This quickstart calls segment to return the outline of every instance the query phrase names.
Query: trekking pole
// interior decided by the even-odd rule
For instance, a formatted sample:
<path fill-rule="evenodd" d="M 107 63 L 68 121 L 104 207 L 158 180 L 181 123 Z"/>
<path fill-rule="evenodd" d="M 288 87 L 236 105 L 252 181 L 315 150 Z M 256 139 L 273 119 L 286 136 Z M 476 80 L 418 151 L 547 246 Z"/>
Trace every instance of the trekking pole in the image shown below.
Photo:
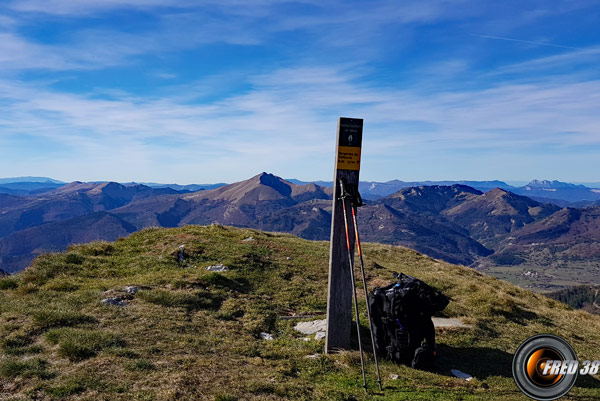
<path fill-rule="evenodd" d="M 356 325 L 358 342 L 360 354 L 361 366 L 364 391 L 367 391 L 364 360 L 360 332 L 360 326 L 358 306 L 354 273 L 354 265 L 353 267 L 350 245 L 346 207 L 346 199 L 348 195 L 344 190 L 344 181 L 340 179 L 340 188 L 342 195 L 340 199 L 342 200 L 344 221 L 345 225 L 346 240 L 347 244 L 348 260 L 349 261 L 351 278 L 353 291 L 353 295 L 356 317 Z"/>
<path fill-rule="evenodd" d="M 365 296 L 366 301 L 367 299 L 367 317 L 368 315 L 370 333 L 372 346 L 377 374 L 377 379 L 379 391 L 382 391 L 382 382 L 379 368 L 378 364 L 377 351 L 375 345 L 373 330 L 373 324 L 371 316 L 370 307 L 368 299 L 368 294 L 362 253 L 361 248 L 356 215 L 356 209 L 357 207 L 353 204 L 351 204 L 354 228 L 355 228 L 355 234 L 360 264 L 360 268 L 364 290 Z"/>

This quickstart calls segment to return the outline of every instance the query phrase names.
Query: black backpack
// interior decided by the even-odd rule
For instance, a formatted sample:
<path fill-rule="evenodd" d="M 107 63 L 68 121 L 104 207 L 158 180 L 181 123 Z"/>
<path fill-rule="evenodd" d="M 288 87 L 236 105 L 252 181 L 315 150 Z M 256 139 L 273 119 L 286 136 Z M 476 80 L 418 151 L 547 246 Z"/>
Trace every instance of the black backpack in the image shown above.
<path fill-rule="evenodd" d="M 383 288 L 378 287 L 371 291 L 368 300 L 372 319 L 376 350 L 380 355 L 388 359 L 420 369 L 430 370 L 434 369 L 435 353 L 435 329 L 431 318 L 433 314 L 442 310 L 448 305 L 449 299 L 441 293 L 420 280 L 400 273 L 394 275 L 397 281 Z"/>

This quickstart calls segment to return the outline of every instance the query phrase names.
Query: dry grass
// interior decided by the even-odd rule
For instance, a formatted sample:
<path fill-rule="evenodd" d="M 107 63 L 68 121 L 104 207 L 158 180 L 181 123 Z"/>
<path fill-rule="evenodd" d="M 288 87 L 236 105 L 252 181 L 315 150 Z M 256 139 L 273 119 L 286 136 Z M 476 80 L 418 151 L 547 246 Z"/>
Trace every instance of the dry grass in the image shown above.
<path fill-rule="evenodd" d="M 358 352 L 350 351 L 335 355 L 322 355 L 323 342 L 305 341 L 291 328 L 295 322 L 278 319 L 278 315 L 326 310 L 328 243 L 306 241 L 290 236 L 217 226 L 191 226 L 178 229 L 149 229 L 114 243 L 98 243 L 71 247 L 68 253 L 42 256 L 28 270 L 13 278 L 0 292 L 0 336 L 5 339 L 0 356 L 0 399 L 155 400 L 244 400 L 313 399 L 466 400 L 525 400 L 515 387 L 509 370 L 513 351 L 530 335 L 546 332 L 561 335 L 570 341 L 581 359 L 600 359 L 600 319 L 468 268 L 446 264 L 404 248 L 375 244 L 364 244 L 370 288 L 392 281 L 391 271 L 401 271 L 424 280 L 453 298 L 444 315 L 459 318 L 473 325 L 472 329 L 438 329 L 439 361 L 437 373 L 417 371 L 385 361 L 380 365 L 385 384 L 384 394 L 365 394 L 361 388 Z M 126 307 L 107 306 L 100 302 L 107 292 L 120 295 L 125 285 L 143 286 L 143 290 L 129 299 Z M 566 399 L 579 400 L 600 398 L 597 380 L 591 379 L 580 381 Z M 450 376 L 449 369 L 457 368 L 475 376 L 470 383 Z M 221 262 L 231 267 L 230 272 L 206 273 L 205 266 Z M 183 243 L 189 251 L 184 265 L 179 264 L 174 252 Z M 273 333 L 275 341 L 264 341 L 257 336 L 262 331 Z M 369 386 L 374 390 L 373 364 L 369 361 Z M 388 380 L 392 374 L 401 376 L 398 380 Z M 255 241 L 243 242 L 250 235 Z"/>

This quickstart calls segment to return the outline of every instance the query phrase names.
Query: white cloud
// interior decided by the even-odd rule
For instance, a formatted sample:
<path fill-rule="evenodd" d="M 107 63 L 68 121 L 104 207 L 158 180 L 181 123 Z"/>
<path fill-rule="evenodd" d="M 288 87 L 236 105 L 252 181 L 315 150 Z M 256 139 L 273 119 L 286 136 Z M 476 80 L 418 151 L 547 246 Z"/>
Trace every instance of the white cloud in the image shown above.
<path fill-rule="evenodd" d="M 502 74 L 507 74 L 540 72 L 562 74 L 567 69 L 567 73 L 573 73 L 576 67 L 589 69 L 595 72 L 600 58 L 600 46 L 591 46 L 593 47 L 564 52 L 554 55 L 536 58 L 521 62 L 502 66 L 492 73 L 495 75 Z"/>
<path fill-rule="evenodd" d="M 180 177 L 183 170 L 207 168 L 214 173 L 218 165 L 226 181 L 243 177 L 249 166 L 284 174 L 305 164 L 310 172 L 328 169 L 333 148 L 336 118 L 341 115 L 365 118 L 365 145 L 371 156 L 387 157 L 410 149 L 414 152 L 472 150 L 500 153 L 515 149 L 549 146 L 600 146 L 598 110 L 600 106 L 600 80 L 577 83 L 549 82 L 545 84 L 517 85 L 454 93 L 421 93 L 417 90 L 383 89 L 360 83 L 356 76 L 341 69 L 326 67 L 304 67 L 296 69 L 285 69 L 254 77 L 252 90 L 205 105 L 182 103 L 178 97 L 144 98 L 123 95 L 112 99 L 97 99 L 94 94 L 77 95 L 8 82 L 0 82 L 0 121 L 2 136 L 25 134 L 39 136 L 77 149 L 83 158 L 110 175 L 140 172 L 139 166 L 154 162 L 153 172 L 178 171 Z"/>

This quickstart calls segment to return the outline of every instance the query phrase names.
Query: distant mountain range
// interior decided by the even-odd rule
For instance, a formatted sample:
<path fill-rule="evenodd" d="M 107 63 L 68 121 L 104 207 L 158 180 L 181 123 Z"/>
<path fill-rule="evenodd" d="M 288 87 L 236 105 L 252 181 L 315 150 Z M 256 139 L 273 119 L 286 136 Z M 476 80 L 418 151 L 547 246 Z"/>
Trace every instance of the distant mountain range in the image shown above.
<path fill-rule="evenodd" d="M 359 185 L 359 189 L 364 199 L 373 200 L 388 196 L 403 188 L 421 186 L 449 186 L 458 184 L 468 186 L 484 192 L 497 188 L 505 189 L 517 194 L 523 195 L 543 203 L 552 203 L 561 207 L 580 207 L 600 205 L 600 183 L 575 184 L 557 181 L 543 180 L 532 180 L 527 185 L 516 187 L 499 180 L 485 181 L 470 181 L 466 180 L 452 181 L 410 181 L 393 180 L 385 182 L 361 181 Z M 41 194 L 68 184 L 46 177 L 18 177 L 0 179 L 0 192 L 19 196 Z M 226 183 L 206 184 L 190 184 L 186 185 L 174 184 L 165 184 L 150 182 L 130 182 L 121 184 L 127 186 L 143 185 L 153 188 L 170 188 L 179 192 L 193 192 L 214 189 L 227 185 Z M 295 179 L 287 179 L 286 181 L 298 185 L 314 184 L 324 187 L 332 187 L 333 183 L 329 181 L 303 181 Z M 92 183 L 106 183 L 105 180 Z"/>
<path fill-rule="evenodd" d="M 26 176 L 24 177 L 1 178 L 0 179 L 0 184 L 15 183 L 23 182 L 36 183 L 42 183 L 63 184 L 67 184 L 64 182 L 47 177 L 40 177 Z"/>
<path fill-rule="evenodd" d="M 579 184 L 574 184 L 557 181 L 539 180 L 533 180 L 523 187 L 514 187 L 502 181 L 408 181 L 393 180 L 385 182 L 374 182 L 364 181 L 359 184 L 359 189 L 364 199 L 373 200 L 391 195 L 403 188 L 421 186 L 450 186 L 458 184 L 468 186 L 483 192 L 498 188 L 508 190 L 514 193 L 526 196 L 543 203 L 553 203 L 561 207 L 569 206 L 580 207 L 600 205 L 600 189 L 600 185 L 596 187 L 590 187 Z M 333 182 L 314 181 L 318 185 L 331 187 Z M 288 181 L 298 184 L 306 184 L 307 182 L 292 179 Z"/>
<path fill-rule="evenodd" d="M 17 177 L 15 178 L 0 178 L 0 193 L 23 196 L 24 195 L 35 195 L 53 190 L 69 184 L 46 177 Z M 181 192 L 193 192 L 201 190 L 218 188 L 227 184 L 223 183 L 211 184 L 196 184 L 182 185 L 176 184 L 142 183 L 130 182 L 121 184 L 125 186 L 131 186 L 142 185 L 153 188 L 169 188 Z M 91 182 L 97 184 L 107 183 L 107 181 Z"/>
<path fill-rule="evenodd" d="M 24 196 L 0 194 L 0 269 L 9 272 L 21 270 L 38 254 L 45 251 L 62 251 L 70 244 L 98 240 L 111 240 L 143 228 L 152 226 L 173 227 L 189 224 L 220 224 L 291 233 L 307 239 L 328 240 L 330 231 L 332 188 L 311 183 L 297 184 L 265 172 L 245 181 L 193 192 L 135 184 L 73 182 L 43 193 Z M 600 207 L 576 208 L 562 208 L 552 203 L 544 203 L 502 188 L 491 189 L 485 192 L 465 184 L 406 186 L 389 195 L 368 201 L 358 212 L 362 238 L 367 241 L 408 246 L 427 255 L 454 263 L 481 267 L 554 264 L 561 263 L 565 266 L 588 266 L 600 260 Z M 529 187 L 557 189 L 562 183 L 538 182 Z M 561 186 L 566 190 L 582 190 L 581 186 Z"/>

